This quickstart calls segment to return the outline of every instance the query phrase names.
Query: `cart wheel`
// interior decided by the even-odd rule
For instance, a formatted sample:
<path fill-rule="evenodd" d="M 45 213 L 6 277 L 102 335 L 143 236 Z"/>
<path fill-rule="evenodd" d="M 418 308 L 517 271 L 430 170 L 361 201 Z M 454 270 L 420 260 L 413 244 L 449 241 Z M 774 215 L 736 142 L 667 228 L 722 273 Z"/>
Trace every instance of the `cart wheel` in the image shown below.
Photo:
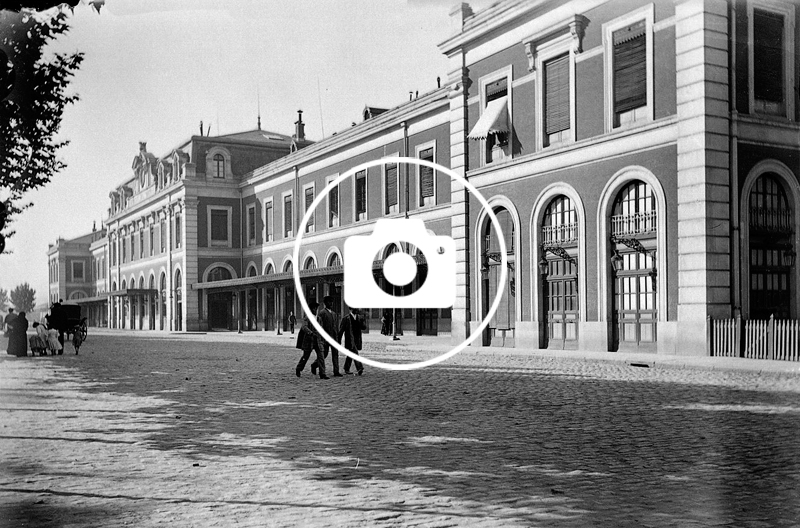
<path fill-rule="evenodd" d="M 86 321 L 85 320 L 81 322 L 79 329 L 79 331 L 81 335 L 81 341 L 85 341 L 88 335 L 88 330 Z"/>

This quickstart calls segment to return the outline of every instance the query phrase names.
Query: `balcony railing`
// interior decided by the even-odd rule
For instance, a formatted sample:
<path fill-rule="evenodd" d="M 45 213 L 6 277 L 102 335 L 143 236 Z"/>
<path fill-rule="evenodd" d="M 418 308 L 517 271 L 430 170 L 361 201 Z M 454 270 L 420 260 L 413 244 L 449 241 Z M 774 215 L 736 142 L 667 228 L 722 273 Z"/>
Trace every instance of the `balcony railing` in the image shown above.
<path fill-rule="evenodd" d="M 630 215 L 616 215 L 611 217 L 611 226 L 612 234 L 617 236 L 630 235 L 638 235 L 657 232 L 657 211 L 649 211 L 649 212 L 629 214 Z"/>
<path fill-rule="evenodd" d="M 792 211 L 789 209 L 778 209 L 755 207 L 750 208 L 749 226 L 757 230 L 772 232 L 788 233 L 793 230 L 792 221 Z"/>
<path fill-rule="evenodd" d="M 542 242 L 544 245 L 553 244 L 561 245 L 565 243 L 575 242 L 578 238 L 578 224 L 574 223 L 551 226 L 542 226 Z"/>

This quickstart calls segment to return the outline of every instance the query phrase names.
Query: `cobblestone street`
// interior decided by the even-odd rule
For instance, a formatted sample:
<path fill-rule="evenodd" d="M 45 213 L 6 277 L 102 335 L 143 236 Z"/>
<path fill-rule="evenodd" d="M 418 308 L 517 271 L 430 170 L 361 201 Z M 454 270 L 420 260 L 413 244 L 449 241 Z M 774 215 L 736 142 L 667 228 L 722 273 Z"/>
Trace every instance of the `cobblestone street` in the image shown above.
<path fill-rule="evenodd" d="M 131 337 L 91 334 L 80 353 L 44 358 L 0 356 L 0 526 L 500 526 L 711 526 L 752 527 L 797 526 L 800 521 L 800 376 L 796 373 L 769 373 L 665 367 L 643 368 L 621 362 L 572 360 L 550 356 L 460 354 L 434 367 L 406 373 L 366 367 L 365 375 L 319 380 L 306 371 L 297 379 L 293 370 L 299 355 L 289 338 L 241 339 L 235 334 Z M 434 355 L 370 343 L 365 354 L 384 361 L 420 360 Z"/>

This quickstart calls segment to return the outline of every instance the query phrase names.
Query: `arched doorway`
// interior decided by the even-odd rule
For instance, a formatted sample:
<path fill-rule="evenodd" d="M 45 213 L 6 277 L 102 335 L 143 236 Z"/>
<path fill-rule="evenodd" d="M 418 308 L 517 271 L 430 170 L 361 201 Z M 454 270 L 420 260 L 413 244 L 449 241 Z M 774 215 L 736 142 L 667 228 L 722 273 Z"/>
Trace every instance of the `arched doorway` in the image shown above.
<path fill-rule="evenodd" d="M 482 320 L 487 316 L 496 296 L 500 293 L 501 299 L 497 310 L 483 333 L 483 346 L 514 346 L 514 336 L 516 316 L 516 282 L 515 278 L 516 258 L 516 249 L 515 245 L 516 231 L 515 221 L 509 210 L 503 207 L 496 207 L 494 212 L 504 236 L 508 269 L 506 283 L 500 284 L 500 269 L 501 261 L 499 240 L 491 221 L 487 216 L 480 231 L 481 239 L 480 254 L 481 304 L 480 311 Z"/>
<path fill-rule="evenodd" d="M 124 329 L 128 328 L 128 307 L 129 299 L 127 294 L 128 293 L 123 293 L 121 297 L 121 321 L 120 328 Z M 127 290 L 127 282 L 124 278 L 121 283 L 121 290 L 124 292 Z"/>
<path fill-rule="evenodd" d="M 342 286 L 343 284 L 341 275 L 333 271 L 334 274 L 329 276 L 328 283 L 328 294 L 333 298 L 332 303 L 333 311 L 341 315 L 345 315 L 342 300 Z M 339 268 L 343 265 L 339 254 L 334 252 L 328 257 L 327 266 L 330 268 Z"/>
<path fill-rule="evenodd" d="M 148 329 L 152 330 L 156 330 L 156 321 L 157 299 L 157 294 L 152 293 L 156 290 L 155 277 L 152 273 L 149 278 L 149 289 L 151 293 L 148 293 L 147 299 L 148 303 Z"/>
<path fill-rule="evenodd" d="M 265 289 L 264 311 L 265 319 L 265 330 L 274 330 L 277 328 L 276 323 L 276 315 L 279 309 L 277 302 L 276 290 L 273 282 L 267 282 L 267 285 Z M 268 262 L 263 275 L 267 276 L 274 274 L 274 268 L 272 264 Z"/>
<path fill-rule="evenodd" d="M 749 214 L 748 218 L 749 254 L 749 318 L 757 320 L 769 319 L 771 315 L 778 319 L 787 319 L 792 317 L 792 302 L 795 285 L 792 279 L 792 269 L 794 250 L 792 240 L 795 222 L 794 213 L 787 198 L 787 194 L 781 179 L 776 174 L 768 172 L 759 176 L 753 184 L 748 198 Z"/>
<path fill-rule="evenodd" d="M 612 349 L 619 350 L 656 351 L 658 310 L 658 294 L 656 290 L 656 258 L 658 227 L 658 215 L 656 197 L 651 186 L 640 180 L 632 180 L 618 192 L 614 202 L 610 222 L 613 257 L 612 262 L 615 278 L 613 282 L 613 294 L 614 304 Z"/>
<path fill-rule="evenodd" d="M 182 331 L 182 317 L 183 313 L 182 308 L 182 277 L 181 272 L 179 269 L 175 274 L 175 306 L 174 319 L 175 323 L 174 327 L 175 331 Z"/>
<path fill-rule="evenodd" d="M 546 348 L 559 349 L 576 349 L 578 344 L 579 296 L 578 275 L 578 239 L 579 235 L 577 213 L 575 206 L 569 197 L 561 195 L 552 199 L 545 210 L 540 231 L 540 255 L 538 263 L 543 282 L 543 304 L 544 312 Z"/>
<path fill-rule="evenodd" d="M 166 280 L 166 274 L 162 271 L 160 282 L 160 329 L 164 331 L 167 327 L 167 300 L 168 296 Z"/>
<path fill-rule="evenodd" d="M 136 328 L 140 330 L 144 329 L 144 319 L 147 317 L 146 310 L 147 307 L 144 296 L 141 292 L 145 289 L 145 283 L 144 278 L 142 275 L 139 280 L 139 292 L 136 297 L 137 314 L 136 321 Z"/>
<path fill-rule="evenodd" d="M 231 319 L 233 308 L 233 297 L 232 292 L 216 292 L 208 294 L 208 311 L 209 325 L 211 330 L 227 330 L 231 329 Z M 223 266 L 217 266 L 208 273 L 206 280 L 208 282 L 212 282 L 224 280 L 228 280 L 232 278 L 230 271 Z"/>
<path fill-rule="evenodd" d="M 295 296 L 294 283 L 292 282 L 282 287 L 283 291 L 283 314 L 282 312 L 283 327 L 284 331 L 289 331 L 289 317 L 294 314 L 299 323 L 300 318 L 296 312 L 295 314 Z M 291 260 L 289 260 L 284 264 L 283 273 L 289 273 L 293 272 L 293 265 Z"/>
<path fill-rule="evenodd" d="M 247 305 L 246 324 L 247 330 L 255 330 L 257 325 L 258 315 L 258 288 L 252 288 L 247 291 Z M 247 272 L 247 277 L 257 277 L 257 269 L 252 265 Z"/>
<path fill-rule="evenodd" d="M 118 308 L 118 303 L 119 297 L 112 294 L 113 296 L 109 298 L 111 309 L 111 328 L 117 328 L 119 327 L 117 318 L 119 313 Z M 112 281 L 112 292 L 117 292 L 117 285 L 116 281 Z"/>

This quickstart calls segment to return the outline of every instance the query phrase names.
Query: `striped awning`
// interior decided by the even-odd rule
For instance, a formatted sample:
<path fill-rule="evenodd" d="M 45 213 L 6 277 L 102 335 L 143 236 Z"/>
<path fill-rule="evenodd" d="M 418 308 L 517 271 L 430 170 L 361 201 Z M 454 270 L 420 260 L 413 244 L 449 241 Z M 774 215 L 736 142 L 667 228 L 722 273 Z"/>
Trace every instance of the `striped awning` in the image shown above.
<path fill-rule="evenodd" d="M 477 140 L 487 138 L 489 134 L 496 133 L 505 133 L 509 132 L 507 104 L 507 95 L 489 102 L 480 118 L 469 134 L 467 138 Z"/>

